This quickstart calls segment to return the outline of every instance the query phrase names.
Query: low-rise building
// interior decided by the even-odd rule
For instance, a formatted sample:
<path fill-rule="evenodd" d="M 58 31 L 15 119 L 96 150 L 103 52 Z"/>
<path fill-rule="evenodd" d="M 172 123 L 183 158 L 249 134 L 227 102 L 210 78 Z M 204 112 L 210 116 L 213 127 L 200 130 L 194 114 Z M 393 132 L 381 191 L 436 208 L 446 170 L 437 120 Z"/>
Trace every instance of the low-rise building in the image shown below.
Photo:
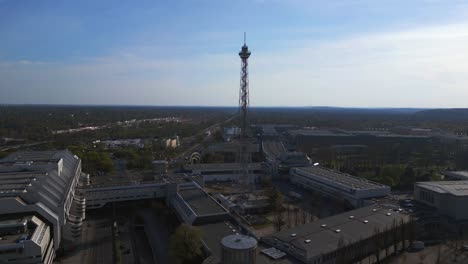
<path fill-rule="evenodd" d="M 402 237 L 409 234 L 411 219 L 408 215 L 399 212 L 391 211 L 382 207 L 370 206 L 354 210 L 282 231 L 276 233 L 262 238 L 263 242 L 295 258 L 303 263 L 320 264 L 325 263 L 329 264 L 336 263 L 354 263 L 361 260 L 370 255 L 390 247 L 396 243 L 399 248 L 402 248 Z M 396 233 L 400 238 L 399 242 L 396 241 Z"/>
<path fill-rule="evenodd" d="M 295 184 L 304 188 L 314 190 L 331 197 L 339 199 L 344 199 L 350 203 L 353 207 L 360 207 L 366 205 L 366 199 L 386 196 L 390 194 L 390 187 L 385 185 L 354 176 L 318 166 L 308 166 L 310 167 L 292 168 L 290 172 L 290 181 Z"/>
<path fill-rule="evenodd" d="M 455 220 L 468 220 L 468 181 L 437 181 L 433 182 L 419 182 L 414 185 L 414 198 L 418 201 L 435 208 L 438 210 L 439 214 L 447 216 Z"/>
<path fill-rule="evenodd" d="M 217 182 L 234 181 L 238 181 L 242 171 L 242 164 L 238 163 L 203 163 L 201 164 L 188 164 L 184 166 L 184 169 L 188 170 L 194 175 L 202 175 L 205 182 Z M 262 163 L 249 163 L 247 169 L 249 173 L 249 179 L 252 179 L 254 181 L 259 181 L 264 174 L 265 169 Z"/>
<path fill-rule="evenodd" d="M 441 174 L 443 175 L 445 180 L 468 180 L 468 171 L 443 171 Z"/>
<path fill-rule="evenodd" d="M 228 142 L 230 142 L 233 138 L 238 137 L 241 133 L 241 128 L 237 127 L 225 127 L 223 133 L 223 139 Z"/>

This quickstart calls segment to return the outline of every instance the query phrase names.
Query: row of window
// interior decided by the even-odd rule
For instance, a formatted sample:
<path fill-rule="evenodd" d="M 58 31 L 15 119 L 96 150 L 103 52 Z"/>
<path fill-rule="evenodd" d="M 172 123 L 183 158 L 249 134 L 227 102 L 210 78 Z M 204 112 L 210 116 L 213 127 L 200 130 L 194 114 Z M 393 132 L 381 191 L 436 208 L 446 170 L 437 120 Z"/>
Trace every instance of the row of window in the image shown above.
<path fill-rule="evenodd" d="M 432 204 L 434 203 L 434 197 L 433 193 L 422 190 L 421 190 L 419 194 L 421 200 L 423 200 Z"/>

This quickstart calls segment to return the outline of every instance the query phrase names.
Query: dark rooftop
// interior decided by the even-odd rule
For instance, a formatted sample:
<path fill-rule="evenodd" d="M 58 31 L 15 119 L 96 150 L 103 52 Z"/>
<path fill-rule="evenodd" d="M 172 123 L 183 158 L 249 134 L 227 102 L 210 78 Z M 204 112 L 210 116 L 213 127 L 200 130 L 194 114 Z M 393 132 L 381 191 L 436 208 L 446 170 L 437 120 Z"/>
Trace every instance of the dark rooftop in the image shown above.
<path fill-rule="evenodd" d="M 375 182 L 370 181 L 363 178 L 358 177 L 348 174 L 333 170 L 318 166 L 310 166 L 308 167 L 296 168 L 296 170 L 308 174 L 312 176 L 321 178 L 325 180 L 332 181 L 351 188 L 356 190 L 367 189 L 375 189 L 389 187 L 382 184 Z"/>
<path fill-rule="evenodd" d="M 352 243 L 361 239 L 365 239 L 372 236 L 375 229 L 383 230 L 391 227 L 393 223 L 399 224 L 401 220 L 405 222 L 409 221 L 409 216 L 403 213 L 390 211 L 386 208 L 373 206 L 369 206 L 319 220 L 315 222 L 306 224 L 278 232 L 268 237 L 277 239 L 295 247 L 305 249 L 311 256 L 334 251 L 338 244 L 339 239 L 343 238 L 346 243 Z M 307 244 L 305 240 L 311 240 Z"/>
<path fill-rule="evenodd" d="M 230 221 L 221 222 L 201 225 L 196 227 L 201 228 L 203 240 L 207 246 L 208 246 L 216 260 L 212 263 L 220 263 L 219 261 L 221 258 L 221 240 L 226 236 L 238 233 L 239 231 L 235 223 Z M 261 253 L 261 250 L 265 249 L 270 247 L 259 242 L 257 250 L 257 264 L 297 264 L 302 263 L 290 256 L 286 256 L 280 259 L 274 260 L 265 255 Z"/>
<path fill-rule="evenodd" d="M 213 214 L 222 213 L 226 213 L 226 210 L 220 205 L 210 196 L 205 192 L 198 188 L 193 189 L 187 189 L 179 190 L 178 193 L 191 208 L 198 216 Z"/>

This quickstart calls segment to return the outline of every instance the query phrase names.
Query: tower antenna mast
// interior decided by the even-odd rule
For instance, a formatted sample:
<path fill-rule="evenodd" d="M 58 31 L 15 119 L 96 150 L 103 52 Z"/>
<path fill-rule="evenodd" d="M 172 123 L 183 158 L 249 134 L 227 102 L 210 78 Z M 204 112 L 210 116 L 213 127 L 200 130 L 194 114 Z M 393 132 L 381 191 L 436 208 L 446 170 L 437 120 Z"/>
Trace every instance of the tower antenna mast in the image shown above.
<path fill-rule="evenodd" d="M 248 67 L 248 59 L 251 54 L 246 43 L 246 34 L 244 31 L 244 44 L 241 48 L 239 55 L 241 59 L 241 74 L 240 79 L 239 102 L 239 111 L 240 127 L 241 131 L 239 143 L 239 161 L 241 168 L 239 182 L 249 187 L 250 190 L 253 186 L 252 179 L 249 179 L 249 173 L 248 166 L 251 159 L 248 149 L 249 142 L 248 141 L 248 132 L 247 134 L 248 126 L 248 118 L 249 92 Z"/>

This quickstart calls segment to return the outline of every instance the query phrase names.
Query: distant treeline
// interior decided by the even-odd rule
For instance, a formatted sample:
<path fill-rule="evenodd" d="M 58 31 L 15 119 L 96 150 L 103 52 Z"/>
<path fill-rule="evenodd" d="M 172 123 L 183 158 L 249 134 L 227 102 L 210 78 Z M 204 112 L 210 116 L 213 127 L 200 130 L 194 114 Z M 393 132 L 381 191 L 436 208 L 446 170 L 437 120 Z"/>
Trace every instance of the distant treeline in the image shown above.
<path fill-rule="evenodd" d="M 68 106 L 4 105 L 0 107 L 0 138 L 8 137 L 15 138 L 22 138 L 32 140 L 45 140 L 54 138 L 53 131 L 84 127 L 85 126 L 100 126 L 134 119 L 138 120 L 171 117 L 175 117 L 186 120 L 190 120 L 189 124 L 196 124 L 209 123 L 221 120 L 234 113 L 236 109 L 230 108 L 189 107 L 161 107 L 117 106 Z M 103 134 L 107 135 L 106 138 L 111 137 L 137 137 L 151 133 L 155 133 L 154 136 L 158 136 L 156 129 L 161 126 L 157 124 L 148 122 L 138 125 L 140 129 L 135 131 L 123 128 L 113 127 L 111 131 L 107 130 L 74 133 L 74 134 L 95 135 L 99 137 Z M 172 127 L 177 130 L 177 126 L 184 126 L 185 124 L 176 124 Z M 181 131 L 190 131 L 188 127 L 182 127 Z M 181 132 L 172 131 L 176 134 Z"/>
<path fill-rule="evenodd" d="M 468 109 L 423 109 L 401 108 L 344 108 L 322 107 L 303 107 L 301 108 L 253 108 L 250 112 L 250 118 L 252 123 L 275 124 L 289 124 L 302 126 L 329 127 L 348 129 L 391 128 L 402 126 L 439 129 L 459 133 L 468 133 Z"/>
<path fill-rule="evenodd" d="M 168 117 L 175 117 L 193 121 L 190 123 L 213 123 L 224 119 L 237 112 L 237 107 L 162 107 L 140 106 L 85 106 L 33 105 L 2 105 L 0 109 L 0 138 L 7 137 L 35 140 L 51 139 L 53 131 L 90 126 L 100 126 L 121 121 L 150 119 Z M 403 126 L 433 128 L 462 133 L 468 133 L 468 109 L 423 109 L 401 108 L 350 108 L 316 107 L 252 107 L 249 112 L 249 119 L 251 124 L 289 124 L 301 126 L 330 127 L 349 129 L 389 128 Z M 126 137 L 125 134 L 132 133 L 131 137 L 139 137 L 146 133 L 130 132 L 116 128 L 114 132 L 104 131 L 104 134 L 114 133 L 116 137 Z M 143 129 L 153 129 L 151 124 L 142 124 Z"/>

